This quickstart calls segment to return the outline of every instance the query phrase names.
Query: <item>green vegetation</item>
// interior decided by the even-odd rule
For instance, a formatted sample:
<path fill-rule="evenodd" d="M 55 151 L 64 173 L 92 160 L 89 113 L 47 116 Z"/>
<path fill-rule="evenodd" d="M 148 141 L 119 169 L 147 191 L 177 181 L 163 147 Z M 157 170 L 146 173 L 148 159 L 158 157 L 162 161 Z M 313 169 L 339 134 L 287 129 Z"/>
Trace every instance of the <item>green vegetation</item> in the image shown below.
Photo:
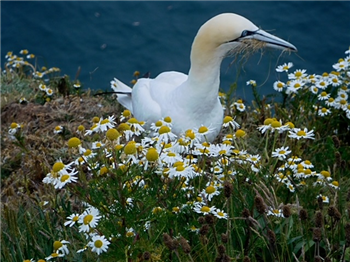
<path fill-rule="evenodd" d="M 285 64 L 275 69 L 282 74 L 272 89 L 273 95 L 260 98 L 255 81 L 249 80 L 246 84 L 253 89 L 255 99 L 249 106 L 233 95 L 235 84 L 229 95 L 220 93 L 225 115 L 222 132 L 212 144 L 205 139 L 211 127 L 189 130 L 179 138 L 171 132 L 171 117 L 166 117 L 153 124 L 150 132 L 144 129 L 144 124 L 133 117 L 129 111 L 121 109 L 112 95 L 93 95 L 88 91 L 82 91 L 77 75 L 73 81 L 67 76 L 60 76 L 58 68 L 37 70 L 30 61 L 35 57 L 22 49 L 23 58 L 8 54 L 6 67 L 1 76 L 1 144 L 2 148 L 1 163 L 1 261 L 245 261 L 349 261 L 350 229 L 350 131 L 350 106 L 349 102 L 350 64 L 349 49 L 345 57 L 332 66 L 335 71 L 321 75 L 310 75 L 304 70 L 291 71 L 292 64 Z"/>

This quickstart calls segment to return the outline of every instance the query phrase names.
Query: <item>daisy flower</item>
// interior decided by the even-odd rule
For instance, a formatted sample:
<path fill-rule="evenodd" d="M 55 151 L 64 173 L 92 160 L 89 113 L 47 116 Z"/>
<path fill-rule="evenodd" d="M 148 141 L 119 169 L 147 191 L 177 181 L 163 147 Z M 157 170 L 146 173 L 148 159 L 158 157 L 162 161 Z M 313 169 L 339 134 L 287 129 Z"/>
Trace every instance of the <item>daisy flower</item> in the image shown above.
<path fill-rule="evenodd" d="M 40 83 L 39 88 L 41 91 L 46 91 L 47 87 L 45 84 L 41 84 Z"/>
<path fill-rule="evenodd" d="M 77 171 L 73 172 L 74 171 L 69 172 L 61 173 L 59 178 L 56 181 L 55 186 L 54 184 L 55 189 L 59 189 L 63 188 L 66 184 L 74 182 L 76 182 L 78 178 L 77 179 L 76 174 L 79 172 Z"/>
<path fill-rule="evenodd" d="M 294 93 L 296 93 L 301 90 L 301 89 L 304 85 L 305 83 L 299 79 L 294 79 L 296 80 L 292 80 L 288 85 L 287 88 L 287 94 Z"/>
<path fill-rule="evenodd" d="M 215 206 L 210 207 L 203 204 L 204 203 L 199 202 L 195 202 L 194 205 L 194 206 L 193 210 L 197 213 L 205 215 L 211 213 L 215 212 L 216 209 Z"/>
<path fill-rule="evenodd" d="M 11 124 L 8 132 L 9 134 L 9 135 L 13 136 L 21 127 L 20 125 L 15 122 L 14 122 L 12 123 Z"/>
<path fill-rule="evenodd" d="M 288 71 L 292 66 L 293 68 L 293 63 L 289 62 L 288 64 L 286 63 L 282 65 L 279 65 L 276 69 L 277 72 L 284 72 L 282 71 L 288 72 Z"/>
<path fill-rule="evenodd" d="M 228 217 L 228 214 L 223 211 L 224 210 L 216 209 L 217 210 L 213 211 L 213 215 L 218 218 L 221 219 L 226 219 L 227 221 Z"/>
<path fill-rule="evenodd" d="M 134 234 L 136 234 L 134 229 L 132 228 L 126 228 L 126 237 L 132 237 L 136 235 Z"/>
<path fill-rule="evenodd" d="M 318 100 L 322 100 L 320 101 L 324 100 L 328 100 L 330 98 L 330 94 L 328 94 L 328 93 L 324 91 L 322 92 L 317 96 Z"/>
<path fill-rule="evenodd" d="M 282 92 L 284 87 L 285 87 L 285 83 L 284 83 L 280 81 L 275 81 L 277 82 L 274 82 L 273 86 L 274 90 L 279 91 L 277 92 Z"/>
<path fill-rule="evenodd" d="M 337 75 L 332 74 L 330 77 L 330 83 L 331 83 L 333 87 L 337 87 L 341 85 L 342 83 L 342 82 Z"/>
<path fill-rule="evenodd" d="M 131 111 L 126 109 L 121 113 L 119 120 L 120 118 L 120 121 L 123 121 L 127 119 L 131 118 Z"/>
<path fill-rule="evenodd" d="M 158 131 L 158 141 L 160 142 L 164 142 L 166 143 L 171 142 L 175 140 L 177 136 L 171 132 L 171 128 L 168 126 L 164 125 L 160 127 Z"/>
<path fill-rule="evenodd" d="M 255 80 L 250 80 L 246 82 L 246 85 L 250 85 L 254 87 L 257 85 Z"/>
<path fill-rule="evenodd" d="M 306 77 L 308 75 L 305 73 L 306 71 L 305 69 L 299 70 L 301 69 L 297 69 L 294 73 L 288 74 L 288 78 L 291 79 L 301 79 Z"/>
<path fill-rule="evenodd" d="M 232 105 L 236 106 L 236 109 L 241 112 L 244 112 L 246 108 L 246 106 L 244 105 L 242 100 L 237 100 L 237 102 L 233 102 L 235 103 Z"/>
<path fill-rule="evenodd" d="M 54 134 L 58 134 L 62 133 L 64 129 L 63 126 L 59 126 L 61 125 L 57 126 L 54 128 Z"/>
<path fill-rule="evenodd" d="M 333 67 L 336 71 L 340 72 L 339 71 L 345 70 L 349 67 L 349 63 L 348 62 L 343 60 L 344 61 L 341 61 L 333 65 Z"/>
<path fill-rule="evenodd" d="M 90 230 L 90 228 L 95 228 L 97 225 L 101 217 L 97 208 L 91 206 L 86 210 L 83 213 L 79 218 L 78 223 L 82 225 L 79 226 L 79 232 L 89 232 Z"/>
<path fill-rule="evenodd" d="M 283 217 L 283 213 L 282 209 L 275 209 L 271 207 L 270 207 L 267 213 L 267 216 L 270 216 Z"/>
<path fill-rule="evenodd" d="M 71 242 L 64 240 L 60 241 L 55 241 L 54 240 L 53 247 L 55 253 L 60 253 L 64 255 L 70 254 L 69 253 L 69 252 L 68 248 L 66 244 L 68 244 Z"/>
<path fill-rule="evenodd" d="M 328 86 L 330 84 L 328 79 L 326 78 L 321 78 L 320 80 L 316 81 L 315 86 L 316 84 L 316 87 L 322 90 L 326 89 Z"/>
<path fill-rule="evenodd" d="M 314 139 L 314 135 L 313 130 L 309 131 L 308 130 L 307 128 L 303 128 L 305 129 L 303 130 L 299 128 L 295 128 L 290 131 L 288 136 L 291 138 L 295 138 L 299 140 L 299 139 L 303 138 L 308 139 Z"/>
<path fill-rule="evenodd" d="M 53 94 L 53 90 L 50 88 L 48 88 L 44 91 L 46 91 L 46 95 L 48 96 L 52 96 Z"/>
<path fill-rule="evenodd" d="M 98 253 L 96 254 L 99 255 L 103 252 L 106 252 L 110 243 L 105 237 L 105 236 L 94 235 L 92 238 L 92 240 L 86 245 L 92 248 L 92 252 Z"/>
<path fill-rule="evenodd" d="M 91 148 L 94 149 L 98 149 L 104 146 L 105 145 L 101 142 L 99 141 L 95 141 L 97 142 L 92 142 L 92 144 Z"/>
<path fill-rule="evenodd" d="M 211 201 L 214 195 L 215 196 L 220 194 L 220 191 L 218 191 L 218 187 L 214 185 L 210 185 L 208 186 L 204 189 L 202 191 L 199 195 L 205 198 L 209 201 Z"/>
<path fill-rule="evenodd" d="M 200 138 L 200 139 L 204 139 L 206 140 L 207 135 L 208 135 L 213 132 L 214 129 L 213 129 L 209 127 L 209 128 L 205 126 L 202 125 L 202 126 L 198 128 L 197 133 Z"/>
<path fill-rule="evenodd" d="M 283 147 L 275 149 L 274 153 L 273 151 L 272 153 L 272 157 L 277 157 L 280 161 L 281 159 L 281 161 L 286 159 L 287 155 L 289 155 L 291 153 L 291 149 L 290 151 L 288 145 L 287 147 Z"/>
<path fill-rule="evenodd" d="M 63 224 L 66 226 L 72 227 L 77 221 L 78 223 L 79 218 L 79 214 L 74 213 L 67 217 L 68 220 Z"/>
<path fill-rule="evenodd" d="M 338 181 L 334 181 L 330 183 L 329 186 L 330 186 L 336 189 L 339 189 L 339 182 Z"/>
<path fill-rule="evenodd" d="M 44 259 L 46 260 L 50 260 L 54 258 L 63 257 L 66 255 L 62 254 L 54 252 L 55 253 L 53 253 L 49 256 Z"/>
<path fill-rule="evenodd" d="M 318 115 L 324 117 L 322 116 L 326 116 L 330 114 L 331 114 L 331 110 L 327 108 L 323 108 L 325 107 L 321 108 L 318 110 Z"/>
<path fill-rule="evenodd" d="M 132 132 L 137 136 L 138 136 L 143 132 L 145 131 L 143 127 L 141 126 L 145 123 L 140 122 L 135 118 L 131 118 L 126 122 L 128 123 L 130 127 Z"/>
<path fill-rule="evenodd" d="M 329 197 L 325 196 L 321 194 L 320 194 L 315 198 L 317 199 L 322 198 L 322 202 L 325 203 L 329 203 Z"/>
<path fill-rule="evenodd" d="M 115 116 L 110 116 L 107 118 L 102 120 L 101 119 L 99 123 L 100 129 L 102 132 L 107 131 L 107 129 L 113 128 L 115 125 L 116 124 L 114 120 L 115 118 Z"/>
<path fill-rule="evenodd" d="M 225 116 L 223 122 L 223 127 L 227 127 L 231 126 L 234 129 L 238 128 L 241 126 L 230 116 Z"/>

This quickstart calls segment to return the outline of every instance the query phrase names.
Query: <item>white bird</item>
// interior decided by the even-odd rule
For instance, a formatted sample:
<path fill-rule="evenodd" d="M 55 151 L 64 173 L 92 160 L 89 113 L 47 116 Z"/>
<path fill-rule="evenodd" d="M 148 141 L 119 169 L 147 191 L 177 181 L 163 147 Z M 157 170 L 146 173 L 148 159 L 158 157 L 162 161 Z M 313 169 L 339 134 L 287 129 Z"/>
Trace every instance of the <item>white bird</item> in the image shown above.
<path fill-rule="evenodd" d="M 220 65 L 225 56 L 236 51 L 240 52 L 244 50 L 248 52 L 253 43 L 257 45 L 293 51 L 297 51 L 295 46 L 260 29 L 249 20 L 239 15 L 231 13 L 223 13 L 212 18 L 201 26 L 193 42 L 190 57 L 191 65 L 188 75 L 176 71 L 163 72 L 153 79 L 145 78 L 140 78 L 132 89 L 115 78 L 112 87 L 117 94 L 117 101 L 131 111 L 137 120 L 146 122 L 146 127 L 169 115 L 172 120 L 172 133 L 180 135 L 189 129 L 195 130 L 204 125 L 212 131 L 205 137 L 209 141 L 213 141 L 220 132 L 223 122 L 223 109 L 218 96 L 220 77 Z"/>

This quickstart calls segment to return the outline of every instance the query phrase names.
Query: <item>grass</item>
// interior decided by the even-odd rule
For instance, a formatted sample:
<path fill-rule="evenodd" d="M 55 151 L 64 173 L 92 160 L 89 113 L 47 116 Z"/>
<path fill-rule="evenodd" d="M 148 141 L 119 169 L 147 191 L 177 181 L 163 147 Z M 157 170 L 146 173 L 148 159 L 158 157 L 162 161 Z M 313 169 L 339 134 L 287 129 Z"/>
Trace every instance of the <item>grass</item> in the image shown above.
<path fill-rule="evenodd" d="M 350 261 L 350 195 L 349 98 L 349 66 L 323 75 L 305 75 L 300 71 L 281 72 L 281 79 L 286 78 L 282 92 L 271 91 L 273 95 L 261 97 L 254 82 L 249 82 L 255 98 L 250 107 L 234 96 L 234 84 L 228 95 L 221 94 L 227 123 L 214 143 L 196 143 L 194 138 L 202 136 L 198 129 L 188 133 L 181 140 L 169 137 L 168 119 L 162 119 L 154 135 L 142 130 L 142 124 L 121 108 L 112 95 L 96 95 L 77 87 L 78 73 L 73 81 L 67 76 L 60 76 L 58 69 L 38 70 L 30 63 L 20 63 L 10 57 L 9 64 L 1 78 L 1 166 L 1 259 L 5 261 L 48 261 L 237 261 Z M 322 91 L 335 99 L 320 99 Z M 328 108 L 331 112 L 323 116 L 322 108 Z M 44 73 L 44 77 L 33 77 L 33 74 Z M 319 84 L 327 80 L 326 87 Z M 240 127 L 235 126 L 233 121 L 239 122 Z M 18 103 L 25 96 L 26 101 Z M 335 64 L 341 65 L 344 59 Z M 311 89 L 318 86 L 317 92 Z"/>

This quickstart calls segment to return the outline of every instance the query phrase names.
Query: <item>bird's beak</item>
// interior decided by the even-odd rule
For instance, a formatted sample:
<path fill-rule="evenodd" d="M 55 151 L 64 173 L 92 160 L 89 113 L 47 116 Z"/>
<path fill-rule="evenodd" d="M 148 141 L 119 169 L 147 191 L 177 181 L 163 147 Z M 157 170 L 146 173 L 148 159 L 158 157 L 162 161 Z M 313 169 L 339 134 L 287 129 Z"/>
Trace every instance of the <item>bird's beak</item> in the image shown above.
<path fill-rule="evenodd" d="M 244 37 L 241 37 L 242 41 L 244 39 L 254 39 L 265 43 L 267 47 L 275 48 L 276 49 L 286 49 L 292 51 L 297 51 L 297 48 L 292 44 L 284 40 L 273 35 L 268 33 L 261 29 L 259 29 L 253 32 L 250 32 L 250 34 Z"/>

